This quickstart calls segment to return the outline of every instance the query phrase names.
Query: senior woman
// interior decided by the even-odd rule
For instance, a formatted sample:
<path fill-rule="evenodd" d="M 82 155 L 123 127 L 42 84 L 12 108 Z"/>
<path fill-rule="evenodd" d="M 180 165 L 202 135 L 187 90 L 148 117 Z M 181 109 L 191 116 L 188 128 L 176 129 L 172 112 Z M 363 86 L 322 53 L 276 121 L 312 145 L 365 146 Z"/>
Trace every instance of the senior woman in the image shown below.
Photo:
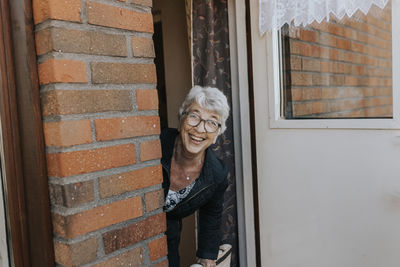
<path fill-rule="evenodd" d="M 222 161 L 218 159 L 209 147 L 216 142 L 219 135 L 223 133 L 226 128 L 225 122 L 229 115 L 229 106 L 225 95 L 216 88 L 195 86 L 190 90 L 179 111 L 179 129 L 164 129 L 161 134 L 163 177 L 163 187 L 165 195 L 164 211 L 166 211 L 167 221 L 167 227 L 168 259 L 170 267 L 179 267 L 179 255 L 178 250 L 183 218 L 199 210 L 198 243 L 197 257 L 199 263 L 206 267 L 213 267 L 217 258 L 220 242 L 220 228 L 223 205 L 223 196 L 228 184 L 227 177 L 227 169 Z"/>

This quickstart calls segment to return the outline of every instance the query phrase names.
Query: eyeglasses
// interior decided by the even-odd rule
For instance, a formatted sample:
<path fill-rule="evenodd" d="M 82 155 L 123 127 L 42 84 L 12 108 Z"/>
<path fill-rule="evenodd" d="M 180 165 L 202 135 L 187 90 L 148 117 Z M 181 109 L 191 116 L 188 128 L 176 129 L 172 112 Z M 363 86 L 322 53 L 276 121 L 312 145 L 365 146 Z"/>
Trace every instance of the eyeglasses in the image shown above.
<path fill-rule="evenodd" d="M 217 131 L 221 126 L 222 125 L 215 120 L 209 119 L 211 120 L 205 120 L 201 118 L 198 114 L 191 112 L 185 112 L 182 114 L 187 116 L 185 121 L 189 126 L 196 127 L 203 121 L 204 121 L 204 128 L 207 133 L 213 133 Z"/>

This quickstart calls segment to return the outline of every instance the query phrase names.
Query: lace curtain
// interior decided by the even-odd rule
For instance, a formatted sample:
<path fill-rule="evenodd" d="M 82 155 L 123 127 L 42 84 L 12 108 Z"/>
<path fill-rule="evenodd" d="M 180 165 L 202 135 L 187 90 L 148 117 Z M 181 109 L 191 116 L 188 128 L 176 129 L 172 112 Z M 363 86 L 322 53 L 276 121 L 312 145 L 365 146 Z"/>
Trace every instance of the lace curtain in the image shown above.
<path fill-rule="evenodd" d="M 331 14 L 340 19 L 346 15 L 351 17 L 359 10 L 366 14 L 367 14 L 373 4 L 382 9 L 386 6 L 389 0 L 259 0 L 259 29 L 261 34 L 274 29 L 279 29 L 286 23 L 290 24 L 293 20 L 294 26 L 306 25 L 316 21 L 319 23 L 326 18 Z"/>

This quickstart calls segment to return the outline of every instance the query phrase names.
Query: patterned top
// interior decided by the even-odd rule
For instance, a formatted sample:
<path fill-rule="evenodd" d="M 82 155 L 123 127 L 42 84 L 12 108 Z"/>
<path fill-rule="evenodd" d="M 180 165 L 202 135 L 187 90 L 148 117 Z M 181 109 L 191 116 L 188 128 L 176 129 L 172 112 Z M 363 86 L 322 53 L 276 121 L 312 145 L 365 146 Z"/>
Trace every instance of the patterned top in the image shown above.
<path fill-rule="evenodd" d="M 193 182 L 186 187 L 176 192 L 176 191 L 169 190 L 164 204 L 163 209 L 165 212 L 168 212 L 174 209 L 178 203 L 182 201 L 183 199 L 187 197 L 194 185 L 196 181 L 195 179 Z"/>

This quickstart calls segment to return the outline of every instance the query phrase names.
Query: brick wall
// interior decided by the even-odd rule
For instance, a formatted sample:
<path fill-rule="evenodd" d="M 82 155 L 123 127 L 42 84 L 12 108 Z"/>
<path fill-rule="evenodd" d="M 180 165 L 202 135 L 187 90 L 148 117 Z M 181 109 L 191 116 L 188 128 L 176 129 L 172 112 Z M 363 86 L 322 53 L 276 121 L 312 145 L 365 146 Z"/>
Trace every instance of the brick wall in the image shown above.
<path fill-rule="evenodd" d="M 287 94 L 288 99 L 287 110 L 293 118 L 300 117 L 392 117 L 392 61 L 391 10 L 390 5 L 381 12 L 377 7 L 373 7 L 367 16 L 359 12 L 354 19 L 345 18 L 339 21 L 332 16 L 328 22 L 316 23 L 304 28 L 290 26 L 285 35 L 288 36 L 290 51 L 290 61 L 287 65 L 290 72 L 290 81 L 286 80 L 291 90 Z"/>
<path fill-rule="evenodd" d="M 56 264 L 63 266 L 166 266 L 165 216 L 161 208 L 163 200 L 161 166 L 159 162 L 161 155 L 159 136 L 160 132 L 153 45 L 152 39 L 153 23 L 151 12 L 152 0 L 128 0 L 122 1 L 100 0 L 33 0 L 39 75 L 40 83 L 51 203 L 53 220 Z"/>

